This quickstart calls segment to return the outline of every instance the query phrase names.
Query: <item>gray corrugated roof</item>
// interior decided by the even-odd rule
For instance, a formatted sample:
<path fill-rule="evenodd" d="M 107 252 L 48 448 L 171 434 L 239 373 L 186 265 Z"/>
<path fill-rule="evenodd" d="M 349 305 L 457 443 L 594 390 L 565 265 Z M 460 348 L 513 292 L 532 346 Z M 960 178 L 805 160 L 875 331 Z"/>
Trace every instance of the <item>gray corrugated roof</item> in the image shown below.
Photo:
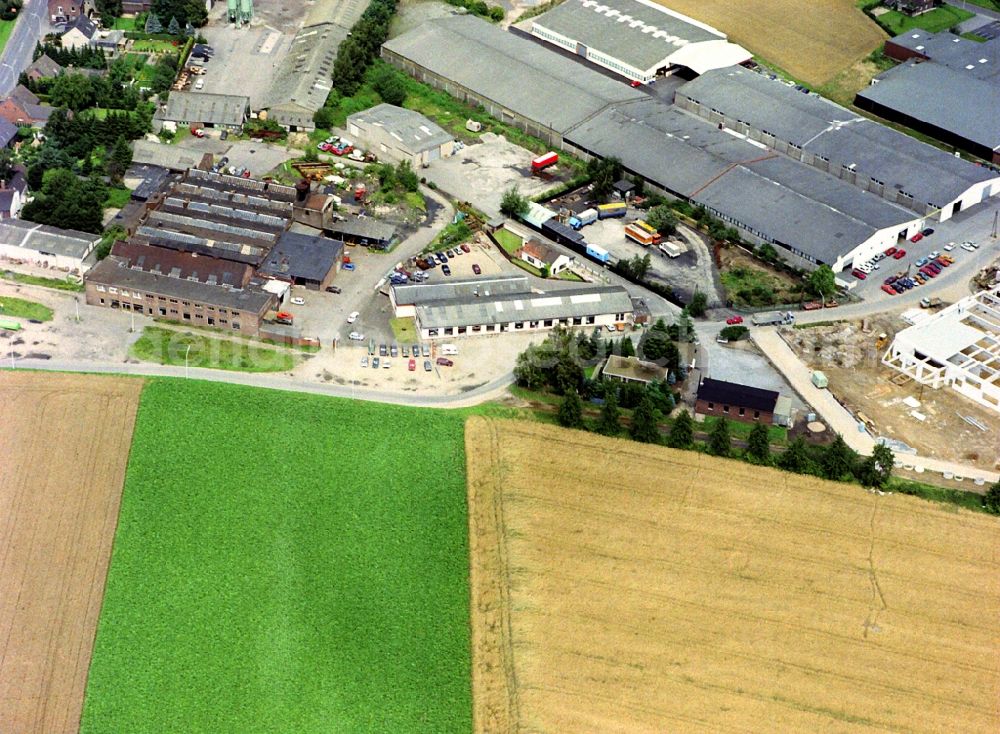
<path fill-rule="evenodd" d="M 748 70 L 733 67 L 709 72 L 681 87 L 678 92 L 723 113 L 799 146 L 804 150 L 829 159 L 831 167 L 854 164 L 859 175 L 870 177 L 911 194 L 917 202 L 944 206 L 960 196 L 972 185 L 991 178 L 988 171 L 882 125 L 818 96 L 804 94 L 782 83 Z M 980 118 L 980 111 L 969 110 L 955 114 L 968 114 Z"/>
<path fill-rule="evenodd" d="M 890 39 L 893 43 L 908 48 L 932 59 L 934 63 L 943 65 L 981 79 L 996 79 L 1000 74 L 1000 37 L 981 42 L 965 39 L 949 32 L 931 33 L 918 28 Z"/>
<path fill-rule="evenodd" d="M 227 308 L 261 313 L 273 302 L 273 295 L 256 289 L 234 289 L 131 269 L 126 261 L 110 255 L 92 268 L 85 277 L 87 281 L 131 290 L 220 306 Z"/>
<path fill-rule="evenodd" d="M 396 230 L 395 226 L 370 218 L 351 217 L 346 219 L 333 221 L 327 228 L 331 232 L 352 237 L 360 237 L 385 241 L 389 241 L 395 236 Z"/>
<path fill-rule="evenodd" d="M 581 317 L 633 312 L 633 307 L 628 292 L 620 286 L 595 287 L 567 289 L 543 294 L 521 293 L 502 295 L 486 298 L 466 297 L 425 303 L 416 307 L 416 317 L 421 328 L 437 328 L 500 324 L 513 322 Z"/>
<path fill-rule="evenodd" d="M 0 220 L 0 241 L 31 250 L 78 258 L 83 257 L 98 239 L 99 235 L 72 230 L 67 230 L 18 219 Z"/>
<path fill-rule="evenodd" d="M 537 43 L 504 31 L 498 27 L 474 17 L 460 15 L 423 23 L 417 28 L 384 44 L 385 48 L 490 100 L 554 130 L 564 132 L 613 102 L 640 99 L 647 95 L 624 84 L 566 58 Z"/>
<path fill-rule="evenodd" d="M 258 106 L 264 108 L 287 106 L 292 110 L 299 108 L 309 111 L 309 115 L 322 107 L 332 87 L 331 74 L 340 43 L 347 37 L 348 30 L 333 23 L 323 23 L 302 28 L 295 36 L 286 55 L 278 66 L 270 87 L 264 98 Z"/>
<path fill-rule="evenodd" d="M 392 286 L 394 300 L 397 305 L 409 305 L 458 298 L 514 293 L 528 293 L 530 289 L 528 277 L 520 275 L 502 275 L 494 277 L 456 279 L 445 282 Z"/>
<path fill-rule="evenodd" d="M 172 91 L 169 96 L 166 110 L 157 114 L 158 119 L 187 123 L 196 122 L 234 126 L 242 125 L 246 118 L 246 110 L 249 103 L 248 97 L 244 96 L 216 94 L 197 92 Z"/>
<path fill-rule="evenodd" d="M 669 56 L 690 43 L 721 40 L 725 35 L 699 26 L 696 21 L 679 17 L 667 8 L 632 0 L 567 0 L 561 4 L 532 20 L 532 24 L 541 26 L 620 60 L 638 69 L 645 70 L 662 63 Z"/>
<path fill-rule="evenodd" d="M 139 139 L 134 142 L 133 159 L 135 163 L 147 164 L 177 171 L 183 171 L 199 165 L 205 152 L 188 148 L 182 145 L 171 145 Z"/>
<path fill-rule="evenodd" d="M 898 67 L 879 77 L 877 83 L 859 91 L 858 97 L 897 111 L 910 117 L 948 131 L 993 150 L 1000 149 L 1000 78 L 983 80 L 934 62 L 922 62 Z M 988 170 L 980 169 L 985 177 L 991 177 Z"/>
<path fill-rule="evenodd" d="M 335 266 L 343 251 L 344 245 L 343 241 L 291 232 L 286 232 L 280 238 L 260 268 L 259 272 L 281 278 L 300 278 L 312 281 L 322 281 Z"/>
<path fill-rule="evenodd" d="M 384 103 L 364 111 L 352 114 L 347 118 L 348 124 L 379 127 L 383 128 L 385 132 L 397 140 L 404 149 L 415 154 L 435 149 L 455 138 L 419 112 Z"/>

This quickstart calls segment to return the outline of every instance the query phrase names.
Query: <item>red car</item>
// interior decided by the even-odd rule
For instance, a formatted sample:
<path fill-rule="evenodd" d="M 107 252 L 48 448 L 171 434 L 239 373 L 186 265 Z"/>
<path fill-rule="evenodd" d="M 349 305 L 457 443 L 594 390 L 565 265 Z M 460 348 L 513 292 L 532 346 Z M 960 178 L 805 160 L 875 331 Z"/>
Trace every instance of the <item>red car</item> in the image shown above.
<path fill-rule="evenodd" d="M 892 256 L 897 260 L 901 259 L 906 256 L 906 252 L 904 249 L 900 249 L 896 251 L 896 253 Z"/>
<path fill-rule="evenodd" d="M 470 247 L 467 243 L 463 243 L 461 246 L 461 250 L 466 253 L 472 252 Z"/>
<path fill-rule="evenodd" d="M 885 250 L 884 254 L 888 257 L 889 256 L 893 256 L 897 252 L 897 248 L 893 247 L 891 247 L 886 250 Z"/>
<path fill-rule="evenodd" d="M 478 264 L 474 263 L 472 266 L 472 271 L 473 269 L 474 274 L 479 275 L 481 274 L 481 268 Z"/>
<path fill-rule="evenodd" d="M 914 243 L 918 242 L 924 238 L 924 236 L 922 232 L 918 232 L 910 238 L 910 242 L 914 242 Z"/>
<path fill-rule="evenodd" d="M 633 80 L 629 82 L 630 87 L 635 88 L 636 88 L 640 87 L 642 83 L 637 80 Z"/>
<path fill-rule="evenodd" d="M 448 367 L 453 366 L 453 361 L 447 358 L 443 357 L 438 357 L 436 360 L 436 364 L 440 366 L 444 366 Z"/>
<path fill-rule="evenodd" d="M 897 294 L 896 290 L 889 285 L 885 284 L 880 287 L 883 291 L 890 295 L 895 295 Z"/>
<path fill-rule="evenodd" d="M 949 267 L 951 263 L 947 260 L 941 257 L 940 257 L 932 261 L 942 267 Z"/>
<path fill-rule="evenodd" d="M 415 371 L 416 367 L 416 363 L 415 359 L 411 358 L 408 363 L 408 370 L 411 371 Z"/>
<path fill-rule="evenodd" d="M 743 317 L 736 315 L 731 317 L 726 320 L 727 325 L 737 325 L 743 323 Z"/>
<path fill-rule="evenodd" d="M 242 174 L 242 178 L 248 179 L 251 177 L 251 173 L 249 169 L 245 169 Z"/>
<path fill-rule="evenodd" d="M 851 274 L 856 278 L 860 280 L 865 280 L 867 276 L 864 272 L 859 269 L 854 269 Z"/>

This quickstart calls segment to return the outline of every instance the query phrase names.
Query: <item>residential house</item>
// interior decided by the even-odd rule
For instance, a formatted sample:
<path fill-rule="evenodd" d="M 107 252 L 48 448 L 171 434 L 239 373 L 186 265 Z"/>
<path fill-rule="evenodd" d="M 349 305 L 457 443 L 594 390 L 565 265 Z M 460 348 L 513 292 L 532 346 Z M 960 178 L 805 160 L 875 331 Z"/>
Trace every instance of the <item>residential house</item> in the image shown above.
<path fill-rule="evenodd" d="M 24 86 L 19 84 L 13 91 L 9 97 L 0 102 L 0 118 L 18 126 L 24 126 L 43 127 L 54 110 L 54 108 L 40 104 L 40 99 Z"/>
<path fill-rule="evenodd" d="M 885 4 L 887 7 L 895 9 L 907 15 L 914 16 L 931 11 L 939 4 L 939 0 L 886 0 Z"/>
<path fill-rule="evenodd" d="M 70 49 L 74 49 L 88 46 L 98 33 L 98 27 L 96 23 L 85 15 L 81 14 L 73 21 L 67 25 L 66 29 L 61 36 L 61 41 L 63 48 Z"/>
<path fill-rule="evenodd" d="M 696 414 L 726 418 L 747 423 L 762 422 L 772 425 L 780 396 L 778 392 L 720 380 L 706 378 L 699 384 L 695 409 Z"/>
<path fill-rule="evenodd" d="M 28 187 L 24 167 L 18 166 L 9 180 L 0 180 L 0 219 L 17 219 L 28 197 Z"/>
<path fill-rule="evenodd" d="M 536 240 L 532 239 L 525 242 L 516 252 L 518 258 L 543 272 L 547 271 L 549 276 L 553 276 L 567 269 L 574 260 L 551 246 Z"/>
<path fill-rule="evenodd" d="M 7 148 L 13 143 L 17 136 L 18 130 L 17 126 L 6 119 L 0 118 L 0 148 Z"/>
<path fill-rule="evenodd" d="M 615 355 L 610 355 L 602 369 L 602 375 L 610 380 L 626 383 L 648 384 L 648 383 L 666 380 L 668 371 L 666 367 L 661 367 L 655 363 L 641 360 L 634 356 L 626 357 Z"/>
<path fill-rule="evenodd" d="M 43 54 L 36 59 L 25 69 L 25 73 L 28 79 L 34 82 L 44 79 L 57 77 L 64 71 L 63 67 L 46 54 Z"/>
<path fill-rule="evenodd" d="M 73 23 L 80 15 L 85 13 L 83 0 L 47 0 L 49 21 L 51 25 L 66 24 Z"/>

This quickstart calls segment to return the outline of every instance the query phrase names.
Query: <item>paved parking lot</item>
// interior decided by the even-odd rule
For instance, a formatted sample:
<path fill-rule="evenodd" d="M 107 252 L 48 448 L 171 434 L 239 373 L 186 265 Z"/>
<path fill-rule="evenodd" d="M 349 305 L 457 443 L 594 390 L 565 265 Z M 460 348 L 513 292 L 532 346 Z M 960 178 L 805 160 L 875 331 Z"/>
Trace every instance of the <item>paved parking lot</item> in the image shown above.
<path fill-rule="evenodd" d="M 557 166 L 549 170 L 553 178 L 544 178 L 531 175 L 530 164 L 535 154 L 491 133 L 484 133 L 481 137 L 482 142 L 464 148 L 451 157 L 432 162 L 421 174 L 442 190 L 460 200 L 469 202 L 489 216 L 499 215 L 502 193 L 515 184 L 524 196 L 533 198 L 559 185 L 561 177 L 569 177 L 569 171 L 564 167 Z"/>
<path fill-rule="evenodd" d="M 254 177 L 261 177 L 286 161 L 303 155 L 303 151 L 278 144 L 257 143 L 250 141 L 241 140 L 233 143 L 225 154 L 230 158 L 229 166 L 249 168 Z"/>

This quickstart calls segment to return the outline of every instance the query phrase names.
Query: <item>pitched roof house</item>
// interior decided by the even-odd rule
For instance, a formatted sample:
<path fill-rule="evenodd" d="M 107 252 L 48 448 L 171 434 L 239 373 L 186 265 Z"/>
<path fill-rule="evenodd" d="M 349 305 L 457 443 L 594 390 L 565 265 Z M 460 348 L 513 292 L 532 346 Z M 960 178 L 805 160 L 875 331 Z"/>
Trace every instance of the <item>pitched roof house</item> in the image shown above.
<path fill-rule="evenodd" d="M 19 216 L 28 196 L 28 188 L 24 166 L 17 166 L 10 180 L 0 180 L 0 219 L 14 219 Z"/>
<path fill-rule="evenodd" d="M 519 259 L 541 270 L 547 268 L 550 275 L 554 275 L 568 268 L 573 259 L 547 244 L 532 239 L 526 241 L 516 252 Z"/>
<path fill-rule="evenodd" d="M 61 40 L 62 46 L 67 49 L 73 49 L 88 46 L 98 33 L 98 29 L 97 24 L 85 15 L 81 14 L 67 26 L 66 30 L 62 33 Z"/>
<path fill-rule="evenodd" d="M 46 54 L 43 54 L 36 59 L 26 68 L 25 73 L 29 80 L 36 81 L 46 78 L 54 78 L 63 72 L 63 67 Z"/>

